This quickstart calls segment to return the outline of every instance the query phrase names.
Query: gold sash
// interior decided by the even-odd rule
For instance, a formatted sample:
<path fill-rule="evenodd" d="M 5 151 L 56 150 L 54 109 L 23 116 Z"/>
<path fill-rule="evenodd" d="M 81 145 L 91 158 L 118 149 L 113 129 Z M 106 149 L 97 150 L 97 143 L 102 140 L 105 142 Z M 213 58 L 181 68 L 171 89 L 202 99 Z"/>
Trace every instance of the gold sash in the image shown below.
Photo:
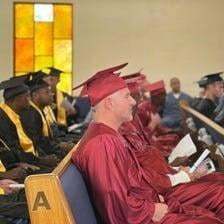
<path fill-rule="evenodd" d="M 51 131 L 50 124 L 49 125 L 46 119 L 46 118 L 43 113 L 39 108 L 34 102 L 30 101 L 30 105 L 33 106 L 40 115 L 41 116 L 43 128 L 42 131 L 43 136 L 48 137 L 49 137 Z"/>
<path fill-rule="evenodd" d="M 3 102 L 0 106 L 1 109 L 6 113 L 9 118 L 14 124 L 16 127 L 17 132 L 19 139 L 19 141 L 20 145 L 25 152 L 30 152 L 36 155 L 32 140 L 27 136 L 23 129 L 20 119 L 19 115 L 14 112 L 9 106 L 4 103 Z"/>
<path fill-rule="evenodd" d="M 60 124 L 65 125 L 67 124 L 66 119 L 66 113 L 65 109 L 61 107 L 61 105 L 63 101 L 64 97 L 62 92 L 61 91 L 57 89 L 56 91 L 56 95 L 57 111 L 57 122 Z"/>
<path fill-rule="evenodd" d="M 6 170 L 2 162 L 1 161 L 0 159 L 0 172 L 5 172 Z"/>
<path fill-rule="evenodd" d="M 48 123 L 53 124 L 53 123 L 57 123 L 54 113 L 51 107 L 50 106 L 46 106 L 43 111 L 45 115 L 45 117 Z"/>
<path fill-rule="evenodd" d="M 1 161 L 0 159 L 0 172 L 5 172 L 6 170 L 4 166 Z M 0 189 L 0 195 L 3 195 L 4 193 L 4 191 L 1 187 Z"/>

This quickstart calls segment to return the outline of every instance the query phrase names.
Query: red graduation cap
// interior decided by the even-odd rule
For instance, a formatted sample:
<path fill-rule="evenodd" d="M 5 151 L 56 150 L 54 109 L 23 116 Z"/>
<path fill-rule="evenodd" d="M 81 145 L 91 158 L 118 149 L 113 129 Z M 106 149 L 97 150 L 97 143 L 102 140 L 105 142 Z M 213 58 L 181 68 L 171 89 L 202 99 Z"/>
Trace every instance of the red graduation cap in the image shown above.
<path fill-rule="evenodd" d="M 147 88 L 150 92 L 151 96 L 160 95 L 161 93 L 165 93 L 165 84 L 163 80 L 158 81 L 153 83 L 150 83 L 147 87 Z"/>
<path fill-rule="evenodd" d="M 126 82 L 129 89 L 131 93 L 136 93 L 140 91 L 141 87 L 141 83 L 145 80 L 145 76 L 139 72 L 131 74 L 121 77 L 126 81 Z"/>
<path fill-rule="evenodd" d="M 81 92 L 81 95 L 88 95 L 89 98 L 92 106 L 96 105 L 98 103 L 106 97 L 117 91 L 127 87 L 126 83 L 125 82 L 120 76 L 119 78 L 119 73 L 114 73 L 117 71 L 121 69 L 127 65 L 129 63 L 125 63 L 120 65 L 103 70 L 98 72 L 86 81 L 75 87 L 72 89 L 74 90 L 82 86 L 83 86 L 83 88 Z"/>

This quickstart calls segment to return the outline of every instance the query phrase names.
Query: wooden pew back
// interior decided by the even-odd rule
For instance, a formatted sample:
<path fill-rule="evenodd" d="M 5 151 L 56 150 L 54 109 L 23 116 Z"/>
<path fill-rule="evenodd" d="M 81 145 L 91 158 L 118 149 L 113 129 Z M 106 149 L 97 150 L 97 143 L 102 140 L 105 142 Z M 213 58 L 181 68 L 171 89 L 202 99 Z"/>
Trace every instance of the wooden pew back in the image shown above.
<path fill-rule="evenodd" d="M 46 174 L 36 175 L 32 175 L 26 178 L 25 183 L 25 189 L 27 198 L 28 206 L 31 222 L 33 224 L 47 223 L 50 224 L 84 224 L 88 223 L 95 224 L 97 223 L 93 208 L 84 182 L 80 173 L 73 163 L 71 163 L 71 155 L 75 148 L 61 161 L 61 162 L 55 169 L 52 173 Z"/>

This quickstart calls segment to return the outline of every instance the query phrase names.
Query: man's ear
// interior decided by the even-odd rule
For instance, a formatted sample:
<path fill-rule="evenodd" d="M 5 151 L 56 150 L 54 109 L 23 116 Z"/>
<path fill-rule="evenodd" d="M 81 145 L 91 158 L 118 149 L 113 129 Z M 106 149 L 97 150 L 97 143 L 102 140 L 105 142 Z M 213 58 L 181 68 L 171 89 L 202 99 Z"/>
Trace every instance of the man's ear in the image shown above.
<path fill-rule="evenodd" d="M 106 97 L 104 101 L 105 108 L 110 109 L 113 107 L 113 101 L 111 97 Z"/>

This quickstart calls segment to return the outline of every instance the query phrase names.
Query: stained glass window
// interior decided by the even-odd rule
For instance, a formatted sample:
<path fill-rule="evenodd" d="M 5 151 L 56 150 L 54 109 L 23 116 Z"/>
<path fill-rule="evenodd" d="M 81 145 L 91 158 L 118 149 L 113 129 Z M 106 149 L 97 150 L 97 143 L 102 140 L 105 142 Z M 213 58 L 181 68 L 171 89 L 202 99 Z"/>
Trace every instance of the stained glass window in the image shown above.
<path fill-rule="evenodd" d="M 53 66 L 65 72 L 61 75 L 61 81 L 58 87 L 62 90 L 71 93 L 72 77 L 72 42 L 73 38 L 72 19 L 72 4 L 54 4 L 22 3 L 15 3 L 14 7 L 15 21 L 14 55 L 15 59 L 14 71 L 17 76 L 25 73 L 39 70 L 46 67 Z"/>

